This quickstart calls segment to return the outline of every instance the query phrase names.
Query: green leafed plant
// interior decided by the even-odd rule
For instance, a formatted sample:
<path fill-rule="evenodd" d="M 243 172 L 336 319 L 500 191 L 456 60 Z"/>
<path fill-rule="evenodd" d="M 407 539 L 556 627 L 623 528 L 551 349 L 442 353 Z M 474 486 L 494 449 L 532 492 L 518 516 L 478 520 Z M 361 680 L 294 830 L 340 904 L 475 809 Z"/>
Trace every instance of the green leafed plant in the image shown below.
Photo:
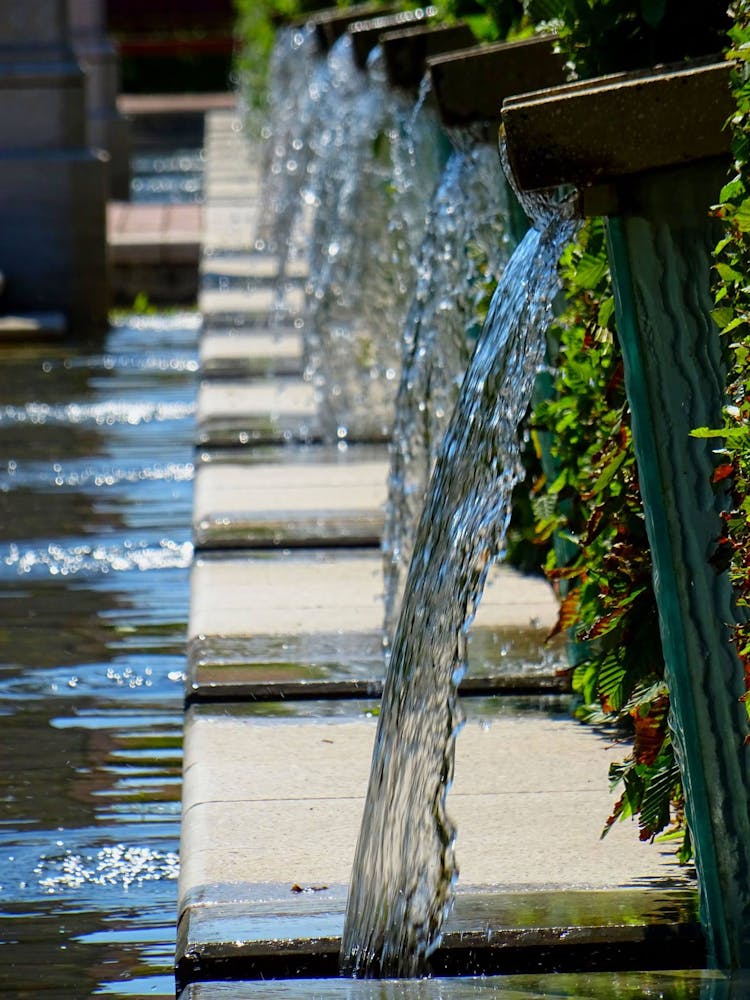
<path fill-rule="evenodd" d="M 725 48 L 729 22 L 725 0 L 525 0 L 525 10 L 533 21 L 558 31 L 561 49 L 567 56 L 571 67 L 579 76 L 592 76 L 679 61 L 720 52 Z"/>
<path fill-rule="evenodd" d="M 690 839 L 684 824 L 680 779 L 668 728 L 669 695 L 665 684 L 651 567 L 623 383 L 622 362 L 614 333 L 614 312 L 601 222 L 588 222 L 578 245 L 568 251 L 561 267 L 569 301 L 554 334 L 560 346 L 553 394 L 533 414 L 537 432 L 551 438 L 554 472 L 536 487 L 534 502 L 538 542 L 551 544 L 546 570 L 560 589 L 561 609 L 558 630 L 569 632 L 575 659 L 572 682 L 580 700 L 579 717 L 626 726 L 632 735 L 632 750 L 627 759 L 611 768 L 610 778 L 619 795 L 604 831 L 618 819 L 636 818 L 643 840 L 671 826 L 681 842 L 682 859 L 690 855 Z M 556 30 L 572 74 L 582 78 L 722 52 L 730 22 L 724 2 L 704 0 L 525 0 L 525 12 L 539 25 Z M 733 292 L 747 291 L 747 245 L 742 258 L 725 243 L 719 271 Z M 729 193 L 735 230 L 744 233 L 745 218 L 750 222 L 750 201 L 743 180 Z M 750 552 L 750 506 L 739 495 L 727 527 L 744 519 L 745 553 Z M 745 438 L 743 457 L 732 451 L 726 464 L 746 474 L 750 469 L 750 439 Z M 750 600 L 750 559 L 746 558 L 746 600 Z M 726 293 L 717 303 L 717 321 L 728 304 Z M 733 411 L 742 423 L 748 415 L 736 401 Z M 747 111 L 748 93 L 738 90 Z M 735 312 L 725 320 L 738 326 Z M 750 655 L 750 632 L 744 648 Z"/>
<path fill-rule="evenodd" d="M 721 549 L 728 557 L 736 601 L 745 620 L 736 630 L 735 640 L 737 651 L 744 665 L 746 680 L 750 680 L 750 521 L 750 4 L 744 0 L 733 8 L 734 21 L 728 58 L 735 62 L 731 85 L 737 108 L 730 123 L 732 138 L 733 175 L 722 191 L 715 213 L 724 223 L 725 233 L 715 250 L 715 307 L 713 316 L 726 341 L 730 365 L 728 398 L 722 428 L 696 430 L 696 436 L 717 437 L 717 447 L 723 459 L 714 472 L 714 480 L 731 482 L 731 507 L 724 514 L 724 537 Z"/>
<path fill-rule="evenodd" d="M 533 426 L 551 442 L 547 477 L 537 485 L 532 503 L 536 516 L 536 538 L 541 544 L 550 543 L 545 570 L 561 593 L 560 615 L 555 633 L 565 631 L 572 639 L 573 687 L 579 698 L 578 716 L 582 720 L 615 726 L 632 736 L 632 749 L 626 760 L 611 767 L 610 779 L 620 794 L 605 825 L 605 833 L 617 819 L 637 818 L 641 839 L 650 839 L 681 818 L 682 793 L 667 723 L 668 700 L 652 579 L 652 569 L 630 427 L 630 415 L 624 389 L 623 364 L 614 331 L 614 308 L 602 220 L 588 220 L 577 243 L 566 250 L 560 266 L 567 302 L 552 332 L 559 349 L 551 394 L 534 409 Z"/>

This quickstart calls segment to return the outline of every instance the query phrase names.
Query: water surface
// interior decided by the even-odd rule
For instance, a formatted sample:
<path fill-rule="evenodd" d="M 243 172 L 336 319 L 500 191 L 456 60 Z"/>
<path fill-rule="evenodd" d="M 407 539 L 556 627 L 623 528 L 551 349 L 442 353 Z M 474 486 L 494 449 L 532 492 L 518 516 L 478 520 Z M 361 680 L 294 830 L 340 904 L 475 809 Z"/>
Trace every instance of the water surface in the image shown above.
<path fill-rule="evenodd" d="M 181 759 L 182 686 L 187 613 L 197 321 L 193 313 L 117 321 L 100 346 L 4 347 L 0 384 L 0 706 L 3 766 L 0 775 L 0 994 L 67 998 L 93 996 L 172 996 Z"/>

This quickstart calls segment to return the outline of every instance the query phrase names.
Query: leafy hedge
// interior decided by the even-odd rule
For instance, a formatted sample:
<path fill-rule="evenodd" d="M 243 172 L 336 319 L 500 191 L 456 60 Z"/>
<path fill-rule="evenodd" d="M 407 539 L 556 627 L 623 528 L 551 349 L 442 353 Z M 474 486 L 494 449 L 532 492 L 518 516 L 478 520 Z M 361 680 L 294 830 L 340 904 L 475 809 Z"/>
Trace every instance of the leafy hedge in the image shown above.
<path fill-rule="evenodd" d="M 538 484 L 533 504 L 537 542 L 550 545 L 544 570 L 562 593 L 558 630 L 566 630 L 574 641 L 573 687 L 580 699 L 577 715 L 585 720 L 610 723 L 632 735 L 632 752 L 609 770 L 612 786 L 619 794 L 603 832 L 618 819 L 636 818 L 641 839 L 650 839 L 667 828 L 680 841 L 679 856 L 684 861 L 690 856 L 690 841 L 684 818 L 682 786 L 668 726 L 669 695 L 665 681 L 650 555 L 630 429 L 630 412 L 624 392 L 622 360 L 616 335 L 602 220 L 589 220 L 578 243 L 564 255 L 561 271 L 567 302 L 552 339 L 560 343 L 552 396 L 535 408 L 533 426 L 550 437 L 558 474 Z M 708 54 L 726 48 L 727 13 L 722 3 L 674 3 L 668 0 L 529 0 L 527 10 L 556 27 L 575 75 L 584 77 Z M 738 268 L 737 286 L 749 272 L 747 266 Z"/>
<path fill-rule="evenodd" d="M 589 220 L 576 244 L 567 249 L 560 264 L 567 303 L 552 332 L 559 345 L 552 395 L 535 407 L 533 426 L 548 433 L 556 474 L 539 484 L 533 502 L 538 543 L 550 545 L 544 570 L 561 592 L 560 614 L 555 632 L 565 630 L 573 637 L 573 687 L 579 698 L 578 717 L 585 721 L 617 725 L 633 735 L 632 751 L 623 762 L 612 765 L 610 779 L 621 792 L 605 825 L 605 833 L 617 819 L 637 817 L 641 839 L 651 839 L 683 814 L 679 775 L 667 725 L 668 698 L 652 580 L 652 566 L 630 428 L 630 413 L 624 389 L 623 360 L 615 337 L 614 308 L 602 220 Z"/>
<path fill-rule="evenodd" d="M 725 235 L 716 248 L 715 319 L 726 341 L 730 371 L 728 397 L 722 429 L 697 429 L 696 435 L 721 437 L 724 462 L 716 469 L 715 479 L 731 478 L 731 509 L 724 514 L 724 545 L 730 556 L 730 571 L 737 603 L 750 619 L 750 280 L 750 112 L 750 2 L 743 0 L 735 6 L 728 58 L 735 62 L 732 78 L 732 88 L 736 103 L 736 112 L 731 120 L 733 175 L 720 194 L 720 203 L 714 210 L 725 226 Z M 737 627 L 735 638 L 736 648 L 745 668 L 746 679 L 750 682 L 750 621 Z"/>

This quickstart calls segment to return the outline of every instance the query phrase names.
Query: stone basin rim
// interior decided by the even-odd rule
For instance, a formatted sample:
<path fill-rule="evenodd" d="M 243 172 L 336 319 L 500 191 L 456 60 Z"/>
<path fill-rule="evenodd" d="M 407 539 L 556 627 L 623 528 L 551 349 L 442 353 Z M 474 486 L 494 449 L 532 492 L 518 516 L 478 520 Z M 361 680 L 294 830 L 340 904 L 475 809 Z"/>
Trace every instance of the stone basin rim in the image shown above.
<path fill-rule="evenodd" d="M 616 86 L 628 87 L 646 83 L 652 80 L 664 80 L 668 78 L 678 78 L 703 71 L 716 72 L 723 69 L 728 77 L 731 67 L 730 63 L 722 59 L 721 53 L 712 56 L 708 56 L 685 63 L 665 63 L 630 71 L 621 71 L 590 78 L 570 81 L 553 88 L 544 88 L 510 96 L 503 100 L 503 109 L 509 109 L 521 105 L 546 102 L 554 103 L 569 95 L 573 97 L 580 94 L 605 91 L 609 88 Z M 431 63 L 445 57 L 440 56 L 430 60 Z M 504 45 L 523 44 L 519 43 L 501 43 Z M 522 41 L 535 41 L 536 39 Z"/>
<path fill-rule="evenodd" d="M 664 64 L 629 73 L 617 73 L 508 97 L 502 103 L 502 123 L 511 170 L 519 190 L 532 191 L 570 185 L 582 192 L 584 214 L 615 214 L 618 210 L 616 184 L 626 178 L 729 156 L 730 136 L 725 126 L 734 109 L 728 82 L 732 63 L 708 57 L 685 64 Z M 585 191 L 597 191 L 587 209 Z M 607 197 L 600 193 L 608 184 L 614 192 Z"/>
<path fill-rule="evenodd" d="M 501 120 L 501 105 L 504 97 L 554 87 L 564 82 L 562 57 L 555 51 L 555 34 L 545 33 L 531 38 L 508 42 L 473 45 L 453 52 L 428 56 L 426 63 L 432 84 L 432 91 L 444 126 L 463 128 L 480 125 L 491 131 L 494 125 L 495 132 Z"/>

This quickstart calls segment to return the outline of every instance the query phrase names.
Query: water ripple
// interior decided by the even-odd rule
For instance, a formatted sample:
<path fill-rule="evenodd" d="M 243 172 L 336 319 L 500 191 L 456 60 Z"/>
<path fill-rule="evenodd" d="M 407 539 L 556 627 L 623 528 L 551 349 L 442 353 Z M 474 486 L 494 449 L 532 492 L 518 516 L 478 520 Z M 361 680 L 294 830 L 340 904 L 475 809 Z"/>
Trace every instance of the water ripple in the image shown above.
<path fill-rule="evenodd" d="M 194 465 L 190 462 L 171 462 L 145 466 L 139 463 L 129 467 L 122 466 L 106 467 L 87 465 L 81 467 L 55 462 L 51 464 L 41 463 L 23 464 L 11 459 L 4 470 L 0 470 L 0 492 L 23 486 L 42 486 L 78 488 L 87 487 L 103 488 L 126 484 L 134 484 L 146 482 L 191 482 L 194 477 Z"/>

